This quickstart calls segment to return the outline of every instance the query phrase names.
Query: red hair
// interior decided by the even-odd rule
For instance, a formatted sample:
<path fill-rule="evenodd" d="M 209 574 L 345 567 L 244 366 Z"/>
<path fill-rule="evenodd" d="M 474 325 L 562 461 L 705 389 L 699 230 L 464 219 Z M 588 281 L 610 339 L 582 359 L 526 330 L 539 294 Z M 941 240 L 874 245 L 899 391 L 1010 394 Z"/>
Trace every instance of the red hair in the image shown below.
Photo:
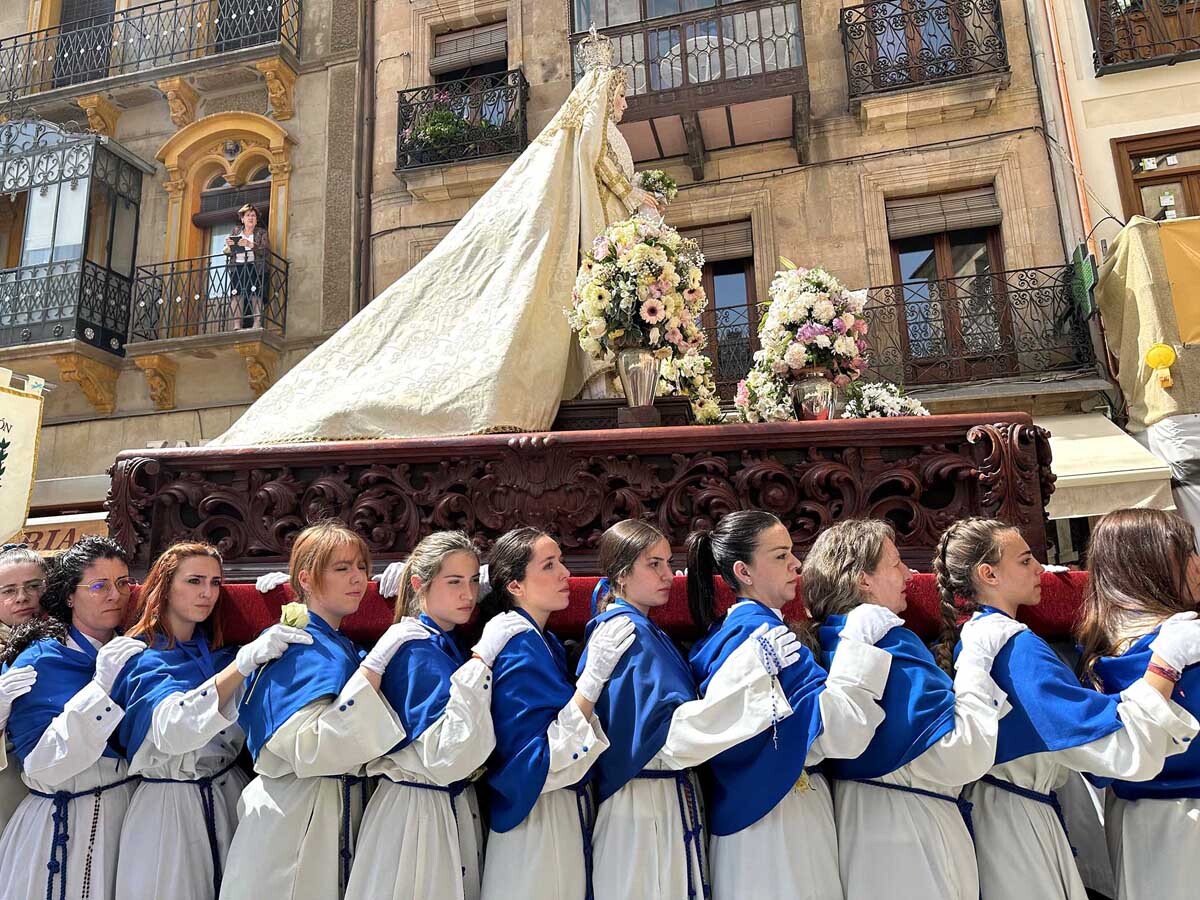
<path fill-rule="evenodd" d="M 180 567 L 186 560 L 198 557 L 207 557 L 213 559 L 223 568 L 223 562 L 218 550 L 210 544 L 199 542 L 181 542 L 173 545 L 162 553 L 151 568 L 141 588 L 140 595 L 141 612 L 137 622 L 126 632 L 127 636 L 143 639 L 150 643 L 160 636 L 166 639 L 168 649 L 175 646 L 176 639 L 163 613 L 173 580 Z M 206 622 L 209 644 L 214 650 L 224 644 L 219 612 L 220 613 L 222 593 Z"/>

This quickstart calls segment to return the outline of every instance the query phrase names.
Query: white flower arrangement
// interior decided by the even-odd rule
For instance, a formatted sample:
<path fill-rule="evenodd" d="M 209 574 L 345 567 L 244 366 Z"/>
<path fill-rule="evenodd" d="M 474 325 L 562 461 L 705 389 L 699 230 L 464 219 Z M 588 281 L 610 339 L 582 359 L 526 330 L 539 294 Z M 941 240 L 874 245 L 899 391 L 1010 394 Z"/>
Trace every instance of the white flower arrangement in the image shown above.
<path fill-rule="evenodd" d="M 660 364 L 660 378 L 656 393 L 660 396 L 671 395 L 681 395 L 689 398 L 695 420 L 699 424 L 717 424 L 723 420 L 712 372 L 712 360 L 702 352 L 682 357 L 663 360 Z"/>
<path fill-rule="evenodd" d="M 637 186 L 656 197 L 663 204 L 668 204 L 674 200 L 678 193 L 677 182 L 670 176 L 661 170 L 644 170 L 636 174 L 635 179 Z"/>
<path fill-rule="evenodd" d="M 823 370 L 841 387 L 858 377 L 865 364 L 867 323 L 863 316 L 867 291 L 849 291 L 834 276 L 820 268 L 803 268 L 782 257 L 784 268 L 777 272 L 770 286 L 768 307 L 759 327 L 760 350 L 756 351 L 752 369 L 738 387 L 735 405 L 743 420 L 749 422 L 793 420 L 795 416 L 789 392 L 790 385 L 806 370 Z"/>
<path fill-rule="evenodd" d="M 928 416 L 929 412 L 918 400 L 906 396 L 900 387 L 890 382 L 856 382 L 850 386 L 844 409 L 841 418 L 871 418 L 913 416 Z"/>

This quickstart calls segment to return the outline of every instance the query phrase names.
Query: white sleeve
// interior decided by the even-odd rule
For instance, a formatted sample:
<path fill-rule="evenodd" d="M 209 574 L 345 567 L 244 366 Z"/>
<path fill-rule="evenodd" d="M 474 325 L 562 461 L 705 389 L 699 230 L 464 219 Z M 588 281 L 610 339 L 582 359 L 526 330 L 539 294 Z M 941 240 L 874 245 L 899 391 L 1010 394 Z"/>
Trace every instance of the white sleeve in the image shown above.
<path fill-rule="evenodd" d="M 841 639 L 833 659 L 825 686 L 818 699 L 823 730 L 810 748 L 805 763 L 810 767 L 827 758 L 852 759 L 858 757 L 868 746 L 885 715 L 878 703 L 886 686 L 892 660 L 891 654 L 875 646 L 853 639 Z"/>
<path fill-rule="evenodd" d="M 754 641 L 744 641 L 724 662 L 711 679 L 705 697 L 681 704 L 674 712 L 664 746 L 655 756 L 670 769 L 679 770 L 698 766 L 720 753 L 753 737 L 792 714 L 792 709 L 777 679 L 766 671 L 759 660 Z"/>
<path fill-rule="evenodd" d="M 443 713 L 414 743 L 429 777 L 438 784 L 447 786 L 466 778 L 485 762 L 496 744 L 490 708 L 491 692 L 491 671 L 481 660 L 473 659 L 460 667 L 451 678 L 450 695 Z"/>
<path fill-rule="evenodd" d="M 547 731 L 550 756 L 548 771 L 541 793 L 546 793 L 575 784 L 583 777 L 599 755 L 609 747 L 609 742 L 595 714 L 586 718 L 572 698 L 562 709 Z"/>
<path fill-rule="evenodd" d="M 153 711 L 150 729 L 147 738 L 158 752 L 168 757 L 179 756 L 201 749 L 222 730 L 234 724 L 237 718 L 236 697 L 231 699 L 222 709 L 220 705 L 214 677 L 191 691 L 173 693 L 162 700 Z"/>
<path fill-rule="evenodd" d="M 956 671 L 954 682 L 955 698 L 955 716 L 953 729 L 906 766 L 914 778 L 946 786 L 960 786 L 976 781 L 994 766 L 999 722 L 1010 708 L 1006 695 L 983 668 L 966 664 Z"/>
<path fill-rule="evenodd" d="M 124 716 L 124 711 L 101 688 L 94 680 L 90 682 L 69 700 L 62 711 L 53 719 L 23 763 L 23 771 L 28 777 L 49 785 L 60 784 L 78 775 L 97 762 L 105 749 L 108 739 Z"/>
<path fill-rule="evenodd" d="M 299 777 L 336 776 L 356 772 L 360 766 L 388 752 L 404 738 L 405 730 L 391 707 L 360 672 L 355 672 L 335 699 L 310 702 L 287 720 L 273 735 L 261 751 L 254 767 L 262 774 L 275 777 L 290 772 Z"/>
<path fill-rule="evenodd" d="M 1122 693 L 1117 713 L 1125 726 L 1114 733 L 1080 746 L 1055 753 L 1055 761 L 1073 770 L 1128 781 L 1142 781 L 1154 778 L 1161 770 L 1167 757 L 1186 751 L 1200 729 L 1200 725 L 1192 715 L 1172 701 L 1168 701 L 1143 679 L 1139 679 Z"/>

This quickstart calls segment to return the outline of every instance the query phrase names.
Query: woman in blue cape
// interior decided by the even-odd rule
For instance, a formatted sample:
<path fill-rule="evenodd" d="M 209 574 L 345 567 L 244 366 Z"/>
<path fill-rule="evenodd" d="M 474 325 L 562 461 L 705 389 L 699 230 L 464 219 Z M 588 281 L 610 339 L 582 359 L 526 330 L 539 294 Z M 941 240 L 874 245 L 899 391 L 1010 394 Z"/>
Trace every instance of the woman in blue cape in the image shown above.
<path fill-rule="evenodd" d="M 808 647 L 798 648 L 799 661 L 777 674 L 792 714 L 775 727 L 716 755 L 708 764 L 708 805 L 713 898 L 725 900 L 757 894 L 784 895 L 801 900 L 836 900 L 843 896 L 838 869 L 834 813 L 828 783 L 812 768 L 828 756 L 855 756 L 868 744 L 883 715 L 878 705 L 891 657 L 871 645 L 895 619 L 876 606 L 855 614 L 843 652 L 828 677 Z M 795 599 L 799 575 L 791 535 L 778 518 L 768 512 L 749 510 L 728 514 L 710 531 L 698 531 L 689 536 L 688 591 L 692 619 L 708 634 L 693 647 L 689 662 L 704 697 L 728 660 L 763 627 L 777 627 L 783 620 L 782 608 Z M 722 619 L 716 621 L 715 577 L 719 574 L 738 597 Z"/>
<path fill-rule="evenodd" d="M 642 520 L 624 520 L 606 530 L 599 543 L 599 565 L 606 578 L 596 588 L 597 613 L 587 627 L 588 641 L 580 667 L 585 676 L 600 635 L 616 621 L 632 623 L 636 639 L 600 695 L 595 708 L 611 746 L 595 766 L 599 806 L 594 837 L 595 861 L 593 882 L 596 900 L 696 900 L 709 896 L 707 837 L 695 768 L 718 754 L 784 722 L 793 711 L 775 675 L 800 659 L 798 642 L 783 624 L 764 624 L 723 663 L 700 699 L 689 665 L 667 635 L 649 619 L 649 610 L 668 603 L 673 581 L 670 545 L 660 530 Z"/>
<path fill-rule="evenodd" d="M 289 646 L 280 658 L 258 669 L 239 707 L 239 720 L 258 776 L 244 789 L 239 805 L 239 822 L 229 853 L 220 891 L 220 900 L 257 900 L 278 897 L 294 900 L 333 900 L 343 895 L 353 859 L 355 835 L 369 793 L 364 764 L 387 752 L 405 737 L 403 725 L 380 691 L 382 672 L 403 643 L 430 637 L 426 629 L 411 621 L 389 627 L 367 655 L 339 630 L 343 619 L 357 611 L 367 587 L 370 556 L 364 539 L 337 522 L 329 521 L 302 530 L 293 544 L 290 567 L 292 590 L 306 604 L 307 631 L 313 642 Z"/>
<path fill-rule="evenodd" d="M 200 543 L 180 543 L 166 549 L 151 568 L 140 593 L 141 615 L 128 634 L 150 645 L 124 668 L 115 685 L 111 696 L 125 711 L 114 741 L 138 781 L 122 827 L 117 876 L 121 900 L 153 900 L 159 896 L 179 900 L 212 900 L 219 891 L 222 868 L 237 822 L 237 801 L 249 778 L 235 764 L 245 736 L 237 721 L 237 705 L 246 678 L 263 664 L 280 656 L 291 643 L 311 643 L 311 637 L 301 630 L 277 624 L 242 649 L 223 646 L 220 619 L 222 560 L 215 547 Z"/>
<path fill-rule="evenodd" d="M 594 765 L 610 745 L 594 711 L 596 697 L 633 640 L 633 627 L 619 624 L 605 630 L 595 659 L 575 686 L 571 683 L 564 646 L 545 628 L 550 615 L 570 605 L 569 574 L 556 541 L 536 528 L 522 527 L 501 536 L 489 556 L 489 592 L 481 601 L 482 613 L 490 622 L 507 617 L 521 618 L 530 626 L 510 639 L 494 660 L 492 714 L 497 748 L 488 763 L 487 786 L 491 830 L 487 844 L 482 890 L 483 900 L 591 900 L 593 798 L 590 783 Z"/>
<path fill-rule="evenodd" d="M 114 900 L 120 896 L 116 883 L 119 835 L 133 786 L 126 764 L 108 741 L 125 713 L 111 695 L 117 675 L 128 660 L 145 649 L 144 643 L 115 634 L 125 617 L 131 589 L 127 561 L 122 549 L 108 538 L 88 536 L 54 559 L 41 605 L 49 618 L 28 623 L 21 637 L 10 642 L 4 662 L 16 668 L 31 666 L 38 675 L 32 690 L 14 701 L 7 726 L 29 793 L 17 809 L 0 839 L 0 866 L 5 900 L 65 900 L 86 896 L 91 900 Z"/>
<path fill-rule="evenodd" d="M 982 898 L 990 900 L 1086 900 L 1087 894 L 1076 865 L 1055 791 L 1073 771 L 1132 781 L 1152 779 L 1162 768 L 1166 758 L 1186 749 L 1200 726 L 1190 713 L 1169 699 L 1173 685 L 1149 668 L 1119 696 L 1107 696 L 1084 686 L 1041 637 L 1026 629 L 1010 640 L 996 656 L 990 675 L 1007 697 L 1012 709 L 1000 723 L 994 767 L 966 792 L 973 814 Z M 1015 619 L 1020 608 L 1039 602 L 1041 566 L 1016 528 L 999 521 L 975 518 L 958 521 L 942 535 L 933 561 L 945 620 L 942 647 L 954 646 L 957 613 L 963 609 Z M 1173 621 L 1154 641 L 1153 653 L 1176 663 L 1200 661 L 1200 621 Z"/>
<path fill-rule="evenodd" d="M 888 896 L 902 900 L 935 897 L 945 900 L 979 900 L 978 875 L 967 804 L 959 798 L 963 787 L 985 774 L 993 765 L 1001 717 L 1007 712 L 1007 699 L 988 674 L 995 656 L 1010 638 L 1026 627 L 1006 617 L 989 617 L 971 623 L 963 632 L 964 651 L 952 682 L 917 635 L 899 623 L 886 632 L 874 645 L 891 656 L 891 665 L 881 700 L 885 718 L 864 750 L 850 758 L 832 761 L 826 770 L 835 777 L 839 862 L 843 886 L 848 897 Z M 803 578 L 805 603 L 817 632 L 823 659 L 832 672 L 845 651 L 850 617 L 869 604 L 899 614 L 906 610 L 906 584 L 912 574 L 898 553 L 891 525 L 879 520 L 846 520 L 821 533 L 804 561 Z"/>
<path fill-rule="evenodd" d="M 347 900 L 407 900 L 414 897 L 478 900 L 483 857 L 482 821 L 472 778 L 496 746 L 491 713 L 492 663 L 511 637 L 534 626 L 519 616 L 493 618 L 469 660 L 454 631 L 470 620 L 478 600 L 480 576 L 479 554 L 465 532 L 435 532 L 419 542 L 402 568 L 395 608 L 396 623 L 408 616 L 428 631 L 429 639 L 406 644 L 389 663 L 381 683 L 384 696 L 401 720 L 407 737 L 388 753 L 368 764 L 367 773 L 379 779 L 364 816 L 357 851 L 360 863 L 353 868 L 347 891 Z"/>
<path fill-rule="evenodd" d="M 1104 515 L 1092 532 L 1088 555 L 1089 586 L 1078 631 L 1084 671 L 1108 695 L 1120 695 L 1141 678 L 1152 661 L 1152 646 L 1165 622 L 1178 615 L 1193 616 L 1200 602 L 1200 558 L 1195 549 L 1193 528 L 1177 514 L 1148 509 L 1127 509 Z M 1116 883 L 1116 900 L 1193 896 L 1200 876 L 1200 741 L 1191 741 L 1184 752 L 1168 758 L 1161 772 L 1147 781 L 1115 780 L 1109 786 L 1105 824 Z M 1172 700 L 1200 719 L 1200 665 L 1193 664 L 1161 673 L 1173 683 Z"/>

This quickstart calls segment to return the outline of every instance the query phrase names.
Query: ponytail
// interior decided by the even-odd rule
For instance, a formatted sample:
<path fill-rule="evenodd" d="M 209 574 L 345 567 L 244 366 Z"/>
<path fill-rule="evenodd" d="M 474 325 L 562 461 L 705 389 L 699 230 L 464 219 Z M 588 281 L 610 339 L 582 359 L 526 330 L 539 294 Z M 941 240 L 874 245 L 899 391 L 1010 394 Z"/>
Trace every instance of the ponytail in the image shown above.
<path fill-rule="evenodd" d="M 694 624 L 703 631 L 707 631 L 715 621 L 716 615 L 715 562 L 713 552 L 712 531 L 700 530 L 689 535 L 687 539 L 687 591 L 689 611 Z"/>
<path fill-rule="evenodd" d="M 517 609 L 516 601 L 509 591 L 508 583 L 524 581 L 535 543 L 542 537 L 548 537 L 545 532 L 531 526 L 522 526 L 506 533 L 495 542 L 488 558 L 489 587 L 480 599 L 478 606 L 481 626 L 499 614 Z"/>

